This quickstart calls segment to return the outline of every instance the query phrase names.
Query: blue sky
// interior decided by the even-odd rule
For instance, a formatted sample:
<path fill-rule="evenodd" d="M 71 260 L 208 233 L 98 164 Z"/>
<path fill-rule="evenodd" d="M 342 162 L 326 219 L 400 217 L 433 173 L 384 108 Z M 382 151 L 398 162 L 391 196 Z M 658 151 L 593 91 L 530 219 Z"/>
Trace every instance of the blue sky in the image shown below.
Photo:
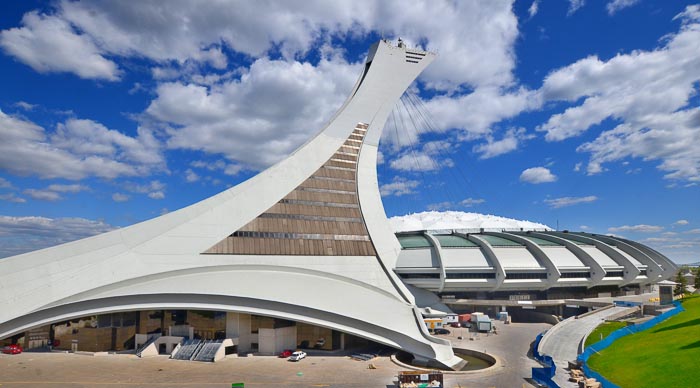
<path fill-rule="evenodd" d="M 439 57 L 421 76 L 404 104 L 422 106 L 430 125 L 387 127 L 381 144 L 380 185 L 388 217 L 427 210 L 460 210 L 534 221 L 563 229 L 620 235 L 646 243 L 680 263 L 700 261 L 700 8 L 691 2 L 638 0 L 584 1 L 416 2 L 409 6 L 402 2 L 223 2 L 201 5 L 189 1 L 153 2 L 3 2 L 0 9 L 0 256 L 7 256 L 126 226 L 191 204 L 239 183 L 286 156 L 319 130 L 345 98 L 359 74 L 367 47 L 382 36 L 439 52 Z"/>

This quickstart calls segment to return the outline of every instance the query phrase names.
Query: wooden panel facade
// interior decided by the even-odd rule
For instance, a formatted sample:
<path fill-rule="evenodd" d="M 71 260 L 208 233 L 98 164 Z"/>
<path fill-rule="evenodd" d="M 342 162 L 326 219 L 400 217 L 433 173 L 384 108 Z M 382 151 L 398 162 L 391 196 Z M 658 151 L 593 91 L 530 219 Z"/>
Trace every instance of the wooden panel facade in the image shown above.
<path fill-rule="evenodd" d="M 357 194 L 357 162 L 363 139 L 367 128 L 367 124 L 358 124 L 348 139 L 324 165 L 299 186 L 265 212 L 206 251 L 205 254 L 285 255 L 361 256 L 372 256 L 376 254 L 360 212 Z"/>

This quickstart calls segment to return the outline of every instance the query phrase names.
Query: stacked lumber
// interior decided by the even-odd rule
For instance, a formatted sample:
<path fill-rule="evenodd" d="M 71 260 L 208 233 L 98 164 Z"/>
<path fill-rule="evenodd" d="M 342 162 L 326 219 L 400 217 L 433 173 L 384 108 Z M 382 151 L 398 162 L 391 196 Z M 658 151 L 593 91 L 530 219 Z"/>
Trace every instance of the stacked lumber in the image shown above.
<path fill-rule="evenodd" d="M 594 378 L 586 378 L 578 382 L 578 384 L 579 388 L 601 388 L 602 386 L 600 382 L 599 382 Z"/>
<path fill-rule="evenodd" d="M 601 388 L 603 385 L 594 378 L 586 378 L 583 372 L 580 368 L 580 366 L 573 363 L 569 363 L 570 376 L 569 381 L 577 383 L 579 388 Z"/>

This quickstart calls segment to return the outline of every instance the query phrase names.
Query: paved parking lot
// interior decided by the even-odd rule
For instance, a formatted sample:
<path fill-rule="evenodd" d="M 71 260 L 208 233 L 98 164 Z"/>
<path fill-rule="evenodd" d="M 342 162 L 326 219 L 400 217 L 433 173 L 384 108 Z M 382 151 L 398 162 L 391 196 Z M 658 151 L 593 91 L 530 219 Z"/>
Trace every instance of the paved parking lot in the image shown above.
<path fill-rule="evenodd" d="M 245 382 L 245 387 L 394 387 L 395 377 L 402 368 L 396 365 L 387 357 L 379 357 L 369 362 L 355 361 L 348 357 L 336 356 L 311 356 L 297 363 L 274 357 L 231 357 L 216 363 L 171 360 L 164 356 L 140 359 L 133 355 L 92 356 L 66 353 L 28 353 L 14 356 L 0 355 L 0 388 L 25 387 L 145 387 L 216 387 L 229 388 L 233 382 Z M 528 347 L 538 333 L 551 326 L 544 324 L 516 324 L 498 326 L 499 335 L 480 335 L 478 340 L 470 341 L 464 332 L 464 340 L 457 340 L 458 329 L 445 337 L 453 340 L 455 346 L 487 352 L 499 358 L 502 366 L 496 370 L 456 375 L 446 375 L 445 382 L 447 387 L 530 387 L 525 379 L 530 377 L 530 368 L 538 364 L 527 357 Z M 368 369 L 370 362 L 378 369 Z"/>

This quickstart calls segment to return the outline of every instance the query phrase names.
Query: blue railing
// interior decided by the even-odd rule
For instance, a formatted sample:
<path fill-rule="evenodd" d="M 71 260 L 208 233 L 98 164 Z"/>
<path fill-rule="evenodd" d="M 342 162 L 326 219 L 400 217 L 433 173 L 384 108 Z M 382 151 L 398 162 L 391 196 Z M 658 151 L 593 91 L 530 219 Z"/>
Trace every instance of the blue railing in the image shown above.
<path fill-rule="evenodd" d="M 636 302 L 628 301 L 616 300 L 618 301 L 613 301 L 613 303 L 615 306 L 624 307 L 635 307 L 640 306 L 643 304 L 640 302 Z"/>
<path fill-rule="evenodd" d="M 588 367 L 587 362 L 592 354 L 599 352 L 608 347 L 616 340 L 622 337 L 646 330 L 685 310 L 679 302 L 673 302 L 675 308 L 664 313 L 644 323 L 637 325 L 628 326 L 614 331 L 604 339 L 586 348 L 576 359 L 582 363 L 582 368 L 586 376 L 595 378 L 601 383 L 604 388 L 620 388 L 598 373 Z"/>
<path fill-rule="evenodd" d="M 550 388 L 560 388 L 552 379 L 556 372 L 556 367 L 552 358 L 546 355 L 540 354 L 538 348 L 544 333 L 540 333 L 537 337 L 533 345 L 533 357 L 544 366 L 540 368 L 532 368 L 532 379 L 536 381 L 539 384 L 544 385 Z"/>

